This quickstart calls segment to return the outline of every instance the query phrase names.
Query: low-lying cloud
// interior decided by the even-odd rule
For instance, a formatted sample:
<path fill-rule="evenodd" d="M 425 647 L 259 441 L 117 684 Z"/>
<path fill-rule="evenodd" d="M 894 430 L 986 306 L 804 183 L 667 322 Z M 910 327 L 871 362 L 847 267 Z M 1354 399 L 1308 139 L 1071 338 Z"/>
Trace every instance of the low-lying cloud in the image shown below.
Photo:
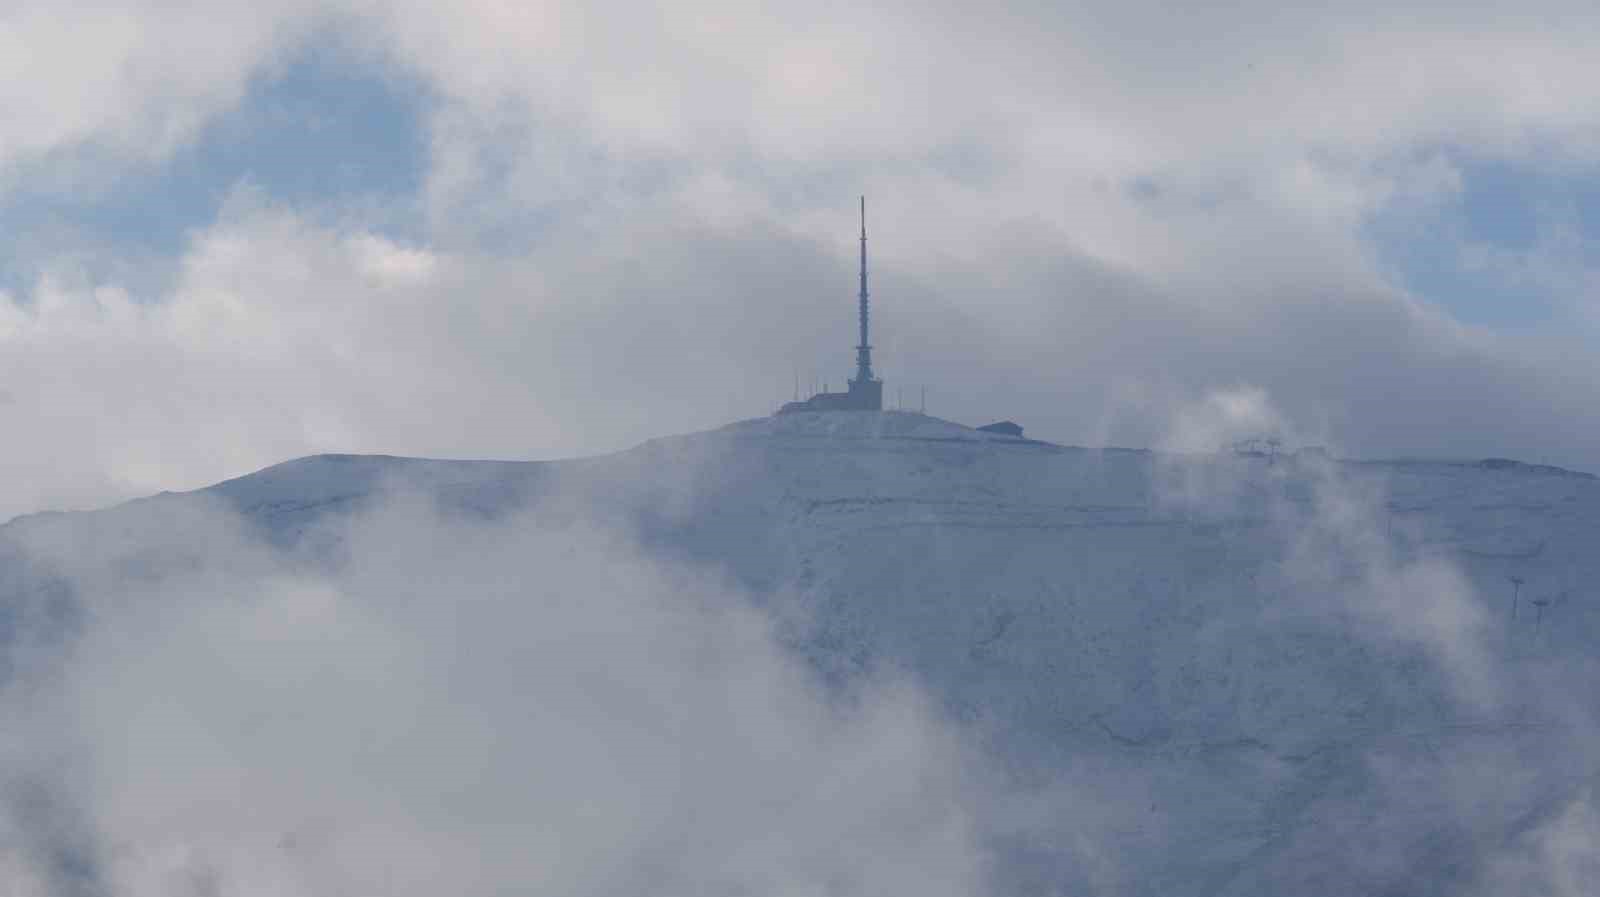
<path fill-rule="evenodd" d="M 1522 563 L 1530 602 L 1589 569 L 1521 559 L 1520 534 L 1482 528 L 1448 485 L 1460 476 L 1531 507 L 1566 480 L 1461 467 L 1442 473 L 1344 464 L 1314 452 L 1043 453 L 1022 524 L 1001 536 L 953 526 L 924 544 L 880 526 L 865 549 L 883 562 L 844 577 L 827 530 L 807 531 L 717 478 L 744 463 L 740 439 L 675 442 L 671 451 L 585 463 L 570 482 L 553 469 L 541 505 L 484 517 L 522 493 L 515 480 L 484 479 L 463 505 L 397 477 L 377 500 L 340 472 L 367 462 L 314 463 L 240 489 L 266 504 L 244 517 L 202 495 L 159 498 L 96 514 L 37 518 L 7 528 L 14 625 L 0 794 L 0 871 L 18 894 L 493 893 L 530 889 L 582 894 L 711 893 L 1160 894 L 1186 882 L 1209 894 L 1348 893 L 1351 887 L 1468 895 L 1523 880 L 1559 896 L 1585 873 L 1597 725 L 1578 695 L 1595 674 L 1578 645 L 1588 618 L 1565 606 L 1563 638 L 1510 621 L 1497 593 L 1503 566 Z M 723 559 L 774 591 L 753 595 L 716 570 L 682 562 L 670 532 L 635 541 L 627 514 L 715 535 L 709 504 L 739 520 L 763 519 L 806 560 L 811 584 L 774 580 L 759 556 Z M 1262 389 L 1199 401 L 1174 430 L 1226 440 L 1285 417 Z M 873 456 L 887 489 L 903 460 L 936 481 L 954 468 L 984 484 L 984 464 L 938 441 L 912 460 Z M 1102 526 L 1037 527 L 1059 489 L 1096 502 L 1067 512 L 1136 516 Z M 922 534 L 940 513 L 931 498 L 909 513 Z M 955 508 L 970 525 L 996 512 L 989 501 Z M 764 455 L 760 474 L 782 484 L 784 464 Z M 297 515 L 320 498 L 332 501 L 312 523 Z"/>
<path fill-rule="evenodd" d="M 5 886 L 16 895 L 490 894 L 532 891 L 571 894 L 982 894 L 986 860 L 976 829 L 970 749 L 908 682 L 873 681 L 832 693 L 776 642 L 771 621 L 714 574 L 646 556 L 624 536 L 522 516 L 497 523 L 446 521 L 424 502 L 400 502 L 334 524 L 343 557 L 333 568 L 264 548 L 220 510 L 185 500 L 168 529 L 99 552 L 82 540 L 48 545 L 50 533 L 35 534 L 43 558 L 71 583 L 82 625 L 51 663 L 9 683 L 4 702 L 10 725 Z M 205 545 L 184 536 L 210 530 Z"/>

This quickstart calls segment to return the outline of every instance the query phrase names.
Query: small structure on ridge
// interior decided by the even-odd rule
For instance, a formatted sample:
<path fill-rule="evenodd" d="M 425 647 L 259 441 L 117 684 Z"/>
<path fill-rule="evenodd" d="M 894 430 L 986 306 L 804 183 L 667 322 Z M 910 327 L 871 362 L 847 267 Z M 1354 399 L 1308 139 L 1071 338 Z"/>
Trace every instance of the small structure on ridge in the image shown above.
<path fill-rule="evenodd" d="M 979 431 L 1022 438 L 1023 428 L 1015 422 L 1007 420 L 978 427 Z"/>

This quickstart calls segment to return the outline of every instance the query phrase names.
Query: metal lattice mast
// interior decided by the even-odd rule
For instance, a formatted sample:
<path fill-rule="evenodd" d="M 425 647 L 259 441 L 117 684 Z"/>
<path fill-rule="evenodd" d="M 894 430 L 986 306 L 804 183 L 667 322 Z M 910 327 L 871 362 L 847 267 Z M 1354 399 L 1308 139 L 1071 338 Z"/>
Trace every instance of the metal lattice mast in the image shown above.
<path fill-rule="evenodd" d="M 859 315 L 860 342 L 857 348 L 857 358 L 858 368 L 856 378 L 858 382 L 865 384 L 873 380 L 871 365 L 871 346 L 869 342 L 869 305 L 867 279 L 866 238 L 864 200 L 864 195 L 861 199 L 860 272 Z"/>

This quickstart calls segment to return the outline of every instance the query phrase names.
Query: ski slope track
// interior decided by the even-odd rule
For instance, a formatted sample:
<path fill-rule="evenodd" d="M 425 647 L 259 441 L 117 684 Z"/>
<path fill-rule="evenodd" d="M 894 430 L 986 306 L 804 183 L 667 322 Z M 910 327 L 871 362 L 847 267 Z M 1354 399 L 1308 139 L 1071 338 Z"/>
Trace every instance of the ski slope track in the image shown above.
<path fill-rule="evenodd" d="M 992 888 L 1003 894 L 1290 895 L 1578 894 L 1597 881 L 1593 788 L 1600 759 L 1599 481 L 1587 474 L 1505 460 L 1336 461 L 1318 453 L 1179 455 L 1139 450 L 1077 448 L 988 433 L 913 413 L 822 412 L 745 421 L 711 432 L 659 439 L 611 456 L 556 462 L 435 461 L 373 456 L 305 457 L 194 493 L 164 494 L 99 512 L 27 516 L 0 528 L 0 589 L 11 643 L 24 630 L 70 641 L 77 621 L 72 588 L 31 545 L 77 545 L 110 575 L 150 579 L 203 562 L 204 539 L 190 551 L 150 536 L 195 503 L 226 507 L 276 551 L 313 566 L 340 564 L 339 529 L 326 526 L 398 495 L 421 496 L 443 514 L 495 521 L 531 509 L 619 526 L 652 551 L 717 570 L 786 621 L 786 642 L 831 684 L 891 671 L 925 686 L 1009 783 L 984 824 L 996 861 Z M 7 655 L 8 677 L 26 662 Z"/>

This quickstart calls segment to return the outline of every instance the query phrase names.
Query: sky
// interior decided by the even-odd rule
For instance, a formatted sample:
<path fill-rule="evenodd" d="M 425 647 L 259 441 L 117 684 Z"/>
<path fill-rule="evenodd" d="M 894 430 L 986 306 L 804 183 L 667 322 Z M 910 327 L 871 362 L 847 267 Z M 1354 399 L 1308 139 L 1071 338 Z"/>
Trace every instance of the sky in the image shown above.
<path fill-rule="evenodd" d="M 13 0 L 0 11 L 0 517 L 101 505 L 152 492 L 195 488 L 296 456 L 327 452 L 525 459 L 588 455 L 768 413 L 800 387 L 840 386 L 853 367 L 857 196 L 868 197 L 876 365 L 887 397 L 969 425 L 1014 419 L 1032 436 L 1076 445 L 1168 446 L 1182 411 L 1216 394 L 1265 396 L 1295 440 L 1351 456 L 1507 457 L 1600 471 L 1600 418 L 1593 414 L 1600 226 L 1600 80 L 1592 76 L 1600 12 L 1583 3 L 1237 3 L 1218 10 L 1171 3 L 766 4 L 299 2 L 99 2 L 69 18 L 47 2 Z"/>

